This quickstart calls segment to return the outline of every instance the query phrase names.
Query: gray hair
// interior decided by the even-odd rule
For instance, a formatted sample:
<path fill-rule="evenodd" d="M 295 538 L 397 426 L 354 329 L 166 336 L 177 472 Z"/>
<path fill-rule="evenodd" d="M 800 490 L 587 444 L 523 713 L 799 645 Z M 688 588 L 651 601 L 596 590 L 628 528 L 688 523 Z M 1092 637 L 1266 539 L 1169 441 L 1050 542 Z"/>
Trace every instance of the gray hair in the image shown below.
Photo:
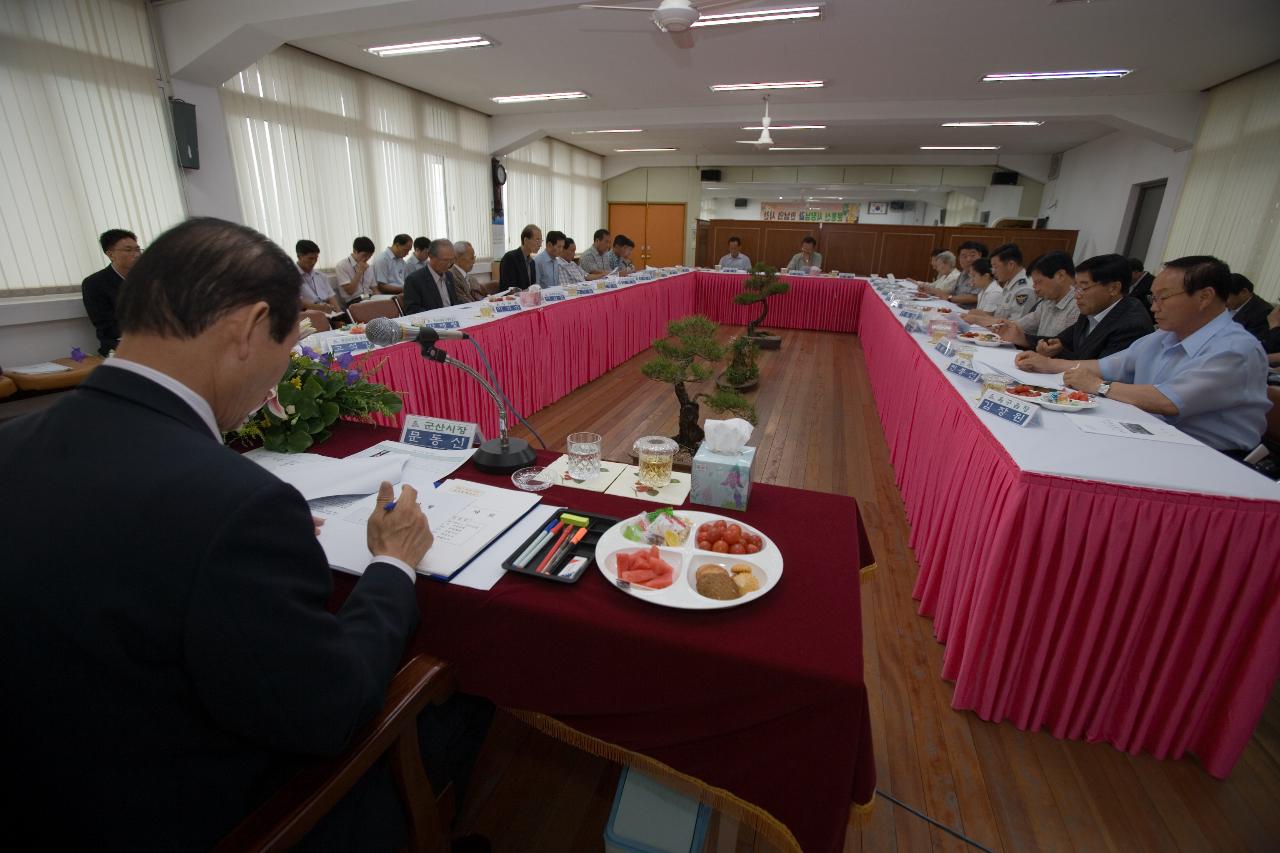
<path fill-rule="evenodd" d="M 957 261 L 956 257 L 951 251 L 942 251 L 936 256 L 936 260 L 947 264 L 955 268 Z"/>
<path fill-rule="evenodd" d="M 461 240 L 454 243 L 453 246 L 456 254 L 461 255 L 465 254 L 468 250 L 474 252 L 474 247 L 469 241 Z"/>
<path fill-rule="evenodd" d="M 452 242 L 445 238 L 439 238 L 431 241 L 428 251 L 429 256 L 439 258 L 441 249 L 448 247 L 452 248 Z"/>

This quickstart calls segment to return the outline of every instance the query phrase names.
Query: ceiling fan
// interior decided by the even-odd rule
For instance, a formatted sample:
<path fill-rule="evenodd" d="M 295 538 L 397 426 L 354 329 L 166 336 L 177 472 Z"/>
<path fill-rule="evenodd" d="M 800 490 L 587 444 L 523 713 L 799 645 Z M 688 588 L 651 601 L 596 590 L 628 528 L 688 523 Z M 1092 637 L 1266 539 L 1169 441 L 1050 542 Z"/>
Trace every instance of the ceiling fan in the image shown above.
<path fill-rule="evenodd" d="M 765 111 L 761 121 L 761 133 L 759 138 L 753 142 L 754 147 L 760 149 L 768 147 L 773 145 L 773 140 L 770 133 L 769 96 L 765 95 L 763 98 L 765 106 Z"/>
<path fill-rule="evenodd" d="M 719 2 L 706 2 L 695 5 L 691 0 L 663 0 L 657 7 L 647 7 L 592 4 L 580 4 L 579 8 L 622 11 L 640 11 L 652 13 L 652 20 L 659 30 L 672 36 L 673 41 L 679 48 L 692 48 L 694 44 L 693 36 L 690 30 L 700 19 L 703 13 L 713 9 L 742 5 L 755 0 L 719 0 Z"/>

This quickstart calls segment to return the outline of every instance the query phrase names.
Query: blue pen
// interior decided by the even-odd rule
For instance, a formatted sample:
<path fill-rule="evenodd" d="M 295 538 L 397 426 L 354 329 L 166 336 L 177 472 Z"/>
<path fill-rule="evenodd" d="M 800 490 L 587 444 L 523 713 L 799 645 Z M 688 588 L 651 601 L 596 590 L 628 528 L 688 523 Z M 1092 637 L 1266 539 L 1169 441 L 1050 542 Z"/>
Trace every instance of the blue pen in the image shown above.
<path fill-rule="evenodd" d="M 388 512 L 394 509 L 396 505 L 396 501 L 393 500 L 383 506 L 384 511 Z"/>
<path fill-rule="evenodd" d="M 512 563 L 516 568 L 524 568 L 532 558 L 546 543 L 554 534 L 555 530 L 562 524 L 558 519 L 554 519 L 525 551 Z"/>

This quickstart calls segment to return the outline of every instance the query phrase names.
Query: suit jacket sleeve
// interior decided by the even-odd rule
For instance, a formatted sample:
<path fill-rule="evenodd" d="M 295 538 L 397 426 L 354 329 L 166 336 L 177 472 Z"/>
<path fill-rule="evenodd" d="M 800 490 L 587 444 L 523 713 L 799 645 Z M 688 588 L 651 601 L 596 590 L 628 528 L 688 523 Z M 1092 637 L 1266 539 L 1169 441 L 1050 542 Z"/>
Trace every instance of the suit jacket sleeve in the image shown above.
<path fill-rule="evenodd" d="M 82 283 L 82 300 L 89 318 L 93 325 L 100 345 L 100 354 L 105 355 L 117 346 L 120 336 L 117 320 L 114 301 L 104 285 L 100 274 L 95 274 L 86 278 Z"/>
<path fill-rule="evenodd" d="M 305 754 L 337 754 L 353 734 L 379 710 L 419 614 L 413 584 L 399 568 L 379 563 L 370 565 L 339 613 L 331 614 L 324 609 L 331 591 L 331 572 L 314 532 L 308 508 L 293 488 L 279 482 L 262 488 L 220 523 L 196 576 L 184 630 L 188 669 L 205 707 L 218 724 L 268 748 Z"/>
<path fill-rule="evenodd" d="M 1269 354 L 1280 353 L 1280 327 L 1268 329 L 1267 334 L 1263 341 L 1265 351 Z"/>
<path fill-rule="evenodd" d="M 504 289 L 512 287 L 523 287 L 523 276 L 519 275 L 517 253 L 507 252 L 500 261 L 500 286 Z"/>
<path fill-rule="evenodd" d="M 426 266 L 406 277 L 404 281 L 404 311 L 406 315 L 422 312 L 438 306 L 434 306 L 429 303 L 425 287 L 429 284 L 425 274 Z M 433 286 L 434 282 L 429 282 Z"/>

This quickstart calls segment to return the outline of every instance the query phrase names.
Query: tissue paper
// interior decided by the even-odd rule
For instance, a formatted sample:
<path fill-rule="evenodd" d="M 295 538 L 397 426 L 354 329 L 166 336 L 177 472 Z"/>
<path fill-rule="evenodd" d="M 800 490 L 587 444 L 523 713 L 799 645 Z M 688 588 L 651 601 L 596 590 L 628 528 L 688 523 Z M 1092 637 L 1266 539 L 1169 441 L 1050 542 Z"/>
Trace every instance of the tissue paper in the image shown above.
<path fill-rule="evenodd" d="M 748 421 L 739 418 L 724 420 L 716 420 L 708 419 L 704 424 L 705 437 L 702 445 L 712 452 L 724 454 L 736 454 L 745 446 L 751 435 L 753 427 Z"/>

